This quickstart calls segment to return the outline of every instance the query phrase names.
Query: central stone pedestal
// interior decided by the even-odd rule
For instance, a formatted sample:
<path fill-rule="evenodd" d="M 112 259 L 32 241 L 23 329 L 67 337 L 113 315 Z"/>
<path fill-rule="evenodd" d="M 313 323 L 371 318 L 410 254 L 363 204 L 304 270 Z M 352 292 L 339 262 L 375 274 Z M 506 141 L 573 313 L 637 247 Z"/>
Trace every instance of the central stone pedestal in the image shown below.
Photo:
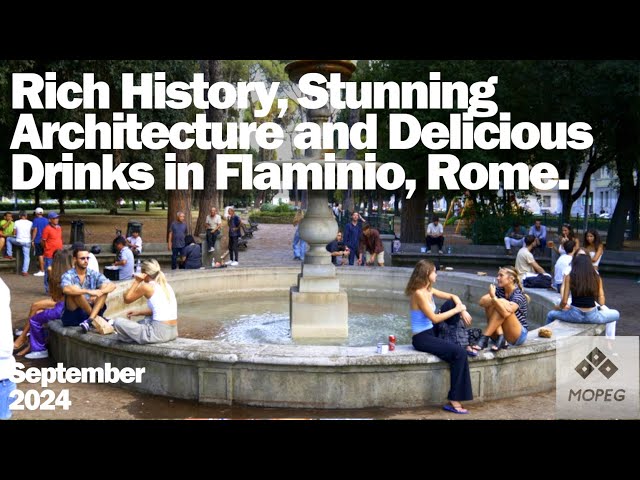
<path fill-rule="evenodd" d="M 348 324 L 346 320 L 348 316 L 348 307 L 347 294 L 343 292 L 328 292 L 324 293 L 299 291 L 299 287 L 291 287 L 290 294 L 290 305 L 291 333 L 292 339 L 333 338 L 346 338 L 348 334 Z"/>

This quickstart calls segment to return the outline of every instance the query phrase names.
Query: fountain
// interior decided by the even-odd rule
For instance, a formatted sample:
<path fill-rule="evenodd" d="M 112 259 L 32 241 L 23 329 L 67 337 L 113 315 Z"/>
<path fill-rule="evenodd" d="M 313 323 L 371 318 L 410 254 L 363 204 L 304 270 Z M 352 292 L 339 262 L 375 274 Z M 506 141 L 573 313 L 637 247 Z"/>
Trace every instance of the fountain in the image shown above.
<path fill-rule="evenodd" d="M 341 291 L 335 268 L 325 247 L 330 242 L 335 239 L 338 229 L 334 216 L 328 207 L 327 192 L 308 189 L 308 208 L 304 219 L 300 225 L 300 237 L 311 246 L 306 254 L 297 286 L 292 287 L 290 293 L 290 323 L 291 335 L 293 339 L 333 338 L 338 339 L 348 337 L 348 305 L 346 292 Z M 347 61 L 315 61 L 304 60 L 293 62 L 287 65 L 286 70 L 292 81 L 296 82 L 306 73 L 320 73 L 328 79 L 331 73 L 340 73 L 343 81 L 348 80 L 355 69 L 355 65 Z M 308 110 L 309 121 L 321 125 L 328 120 L 331 113 L 327 105 L 319 109 Z M 306 162 L 323 162 L 321 150 L 308 149 L 306 153 Z"/>
<path fill-rule="evenodd" d="M 242 344 L 211 340 L 182 338 L 162 344 L 140 346 L 120 343 L 112 335 L 80 334 L 77 328 L 64 328 L 59 320 L 50 324 L 50 352 L 57 362 L 79 367 L 103 367 L 107 362 L 117 368 L 146 368 L 141 383 L 123 385 L 142 392 L 210 403 L 299 408 L 415 407 L 443 402 L 449 387 L 449 367 L 435 356 L 416 351 L 410 344 L 398 345 L 393 354 L 376 354 L 375 344 L 360 346 L 344 346 L 313 344 Z M 221 298 L 252 299 L 258 296 L 289 296 L 291 332 L 294 340 L 345 338 L 347 334 L 347 294 L 391 301 L 400 300 L 412 270 L 404 268 L 342 268 L 337 273 L 324 246 L 336 236 L 337 225 L 328 207 L 326 192 L 310 190 L 307 215 L 300 228 L 301 237 L 311 245 L 301 269 L 281 266 L 176 272 L 167 275 L 181 306 L 190 302 L 208 302 L 213 291 Z M 555 323 L 553 339 L 539 338 L 533 329 L 524 345 L 497 352 L 485 351 L 469 361 L 474 397 L 481 401 L 547 391 L 555 386 L 555 337 L 599 333 L 603 326 Z M 485 277 L 455 272 L 443 272 L 438 279 L 438 287 L 458 295 L 466 305 L 476 303 L 487 290 L 490 280 Z M 347 61 L 296 61 L 286 67 L 291 79 L 295 81 L 306 72 L 340 73 L 347 79 L 356 67 Z M 556 293 L 530 290 L 531 301 L 529 308 L 531 322 L 540 324 L 558 297 Z M 109 298 L 108 318 L 117 317 L 136 305 L 124 305 L 122 297 L 130 282 L 122 282 Z M 308 113 L 313 122 L 324 122 L 329 115 L 326 107 Z M 322 152 L 310 151 L 306 161 L 318 161 Z"/>

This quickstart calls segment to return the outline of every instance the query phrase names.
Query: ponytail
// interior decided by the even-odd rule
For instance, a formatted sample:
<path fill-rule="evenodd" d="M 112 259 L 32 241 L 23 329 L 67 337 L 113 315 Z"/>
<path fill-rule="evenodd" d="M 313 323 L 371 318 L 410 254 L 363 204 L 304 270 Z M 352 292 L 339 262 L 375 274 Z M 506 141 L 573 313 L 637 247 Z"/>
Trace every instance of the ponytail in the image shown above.
<path fill-rule="evenodd" d="M 159 263 L 154 259 L 149 259 L 144 261 L 141 268 L 142 272 L 148 275 L 161 287 L 167 299 L 170 300 L 170 296 L 165 275 L 161 270 Z"/>

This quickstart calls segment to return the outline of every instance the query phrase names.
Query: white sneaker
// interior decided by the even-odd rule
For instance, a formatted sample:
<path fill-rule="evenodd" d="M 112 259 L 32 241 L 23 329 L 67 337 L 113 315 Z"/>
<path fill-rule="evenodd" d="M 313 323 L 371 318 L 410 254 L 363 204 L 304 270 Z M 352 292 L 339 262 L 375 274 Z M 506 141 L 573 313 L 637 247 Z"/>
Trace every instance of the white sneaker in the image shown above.
<path fill-rule="evenodd" d="M 25 355 L 25 358 L 30 359 L 44 359 L 49 357 L 48 350 L 42 350 L 44 351 L 39 351 L 31 352 Z"/>
<path fill-rule="evenodd" d="M 232 261 L 231 264 L 231 266 L 237 266 L 239 263 L 236 261 Z"/>
<path fill-rule="evenodd" d="M 231 261 L 227 261 L 226 260 L 225 265 L 229 265 L 228 266 L 233 264 L 233 262 Z"/>
<path fill-rule="evenodd" d="M 33 276 L 40 277 L 42 277 L 46 274 L 42 271 L 38 271 L 38 272 L 33 274 Z"/>
<path fill-rule="evenodd" d="M 208 252 L 211 253 L 215 251 L 216 250 L 212 247 L 213 248 L 209 248 Z"/>

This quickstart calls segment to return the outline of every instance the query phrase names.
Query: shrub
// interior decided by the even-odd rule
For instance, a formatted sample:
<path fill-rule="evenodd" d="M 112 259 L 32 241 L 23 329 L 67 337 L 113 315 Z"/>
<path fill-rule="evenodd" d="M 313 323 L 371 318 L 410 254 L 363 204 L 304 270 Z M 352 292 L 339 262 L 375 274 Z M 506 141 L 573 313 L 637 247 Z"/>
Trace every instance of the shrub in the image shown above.
<path fill-rule="evenodd" d="M 249 216 L 249 220 L 259 223 L 272 224 L 292 224 L 296 212 L 291 211 L 287 212 L 277 212 L 271 211 L 267 212 L 259 211 L 253 211 Z"/>

